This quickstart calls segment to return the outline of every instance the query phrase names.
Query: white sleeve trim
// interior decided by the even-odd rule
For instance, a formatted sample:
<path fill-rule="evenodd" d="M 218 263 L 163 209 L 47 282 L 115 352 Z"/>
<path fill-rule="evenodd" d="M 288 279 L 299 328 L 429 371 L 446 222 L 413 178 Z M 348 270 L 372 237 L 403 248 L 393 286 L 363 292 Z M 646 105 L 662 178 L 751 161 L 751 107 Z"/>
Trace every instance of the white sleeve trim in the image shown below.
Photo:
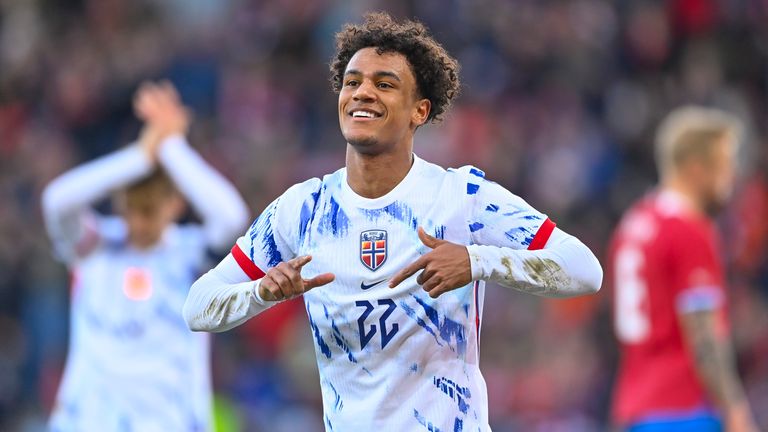
<path fill-rule="evenodd" d="M 725 297 L 721 289 L 714 286 L 699 286 L 697 287 L 689 288 L 682 291 L 676 298 L 676 308 L 679 313 L 691 313 L 703 311 L 710 311 L 718 309 L 724 305 Z"/>

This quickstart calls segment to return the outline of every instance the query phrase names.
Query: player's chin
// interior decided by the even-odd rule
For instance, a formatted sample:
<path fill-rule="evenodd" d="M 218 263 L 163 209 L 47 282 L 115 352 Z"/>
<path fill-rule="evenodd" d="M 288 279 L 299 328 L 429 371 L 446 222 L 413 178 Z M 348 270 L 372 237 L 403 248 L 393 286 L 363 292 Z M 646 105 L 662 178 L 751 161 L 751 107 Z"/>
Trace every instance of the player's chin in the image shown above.
<path fill-rule="evenodd" d="M 379 146 L 380 142 L 376 135 L 368 133 L 345 133 L 345 138 L 348 144 L 349 144 L 357 150 L 362 153 L 369 153 L 376 150 Z"/>

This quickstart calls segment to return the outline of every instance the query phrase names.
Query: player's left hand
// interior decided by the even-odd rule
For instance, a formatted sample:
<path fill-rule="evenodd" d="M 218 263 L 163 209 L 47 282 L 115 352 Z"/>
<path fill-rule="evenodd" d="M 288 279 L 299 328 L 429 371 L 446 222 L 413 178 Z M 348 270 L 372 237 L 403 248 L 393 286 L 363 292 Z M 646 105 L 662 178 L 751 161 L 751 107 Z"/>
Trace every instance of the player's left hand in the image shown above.
<path fill-rule="evenodd" d="M 418 227 L 418 235 L 422 243 L 433 250 L 423 255 L 413 263 L 405 267 L 390 280 L 389 287 L 393 288 L 418 271 L 422 270 L 416 280 L 433 299 L 446 292 L 466 285 L 471 282 L 471 267 L 469 254 L 465 246 L 438 239 L 426 233 L 423 228 Z"/>

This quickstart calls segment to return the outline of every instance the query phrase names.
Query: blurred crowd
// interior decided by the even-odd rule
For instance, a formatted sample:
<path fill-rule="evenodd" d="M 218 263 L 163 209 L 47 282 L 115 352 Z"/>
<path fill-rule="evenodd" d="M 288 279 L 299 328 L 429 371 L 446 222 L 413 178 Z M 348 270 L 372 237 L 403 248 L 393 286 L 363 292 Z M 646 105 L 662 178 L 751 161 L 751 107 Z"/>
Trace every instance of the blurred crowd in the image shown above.
<path fill-rule="evenodd" d="M 463 92 L 443 123 L 424 127 L 417 133 L 416 152 L 423 158 L 447 166 L 476 165 L 591 246 L 605 265 L 606 244 L 622 211 L 654 185 L 653 129 L 670 107 L 690 102 L 716 106 L 740 115 L 749 130 L 741 154 L 740 182 L 731 205 L 720 217 L 729 272 L 732 327 L 741 372 L 760 424 L 768 428 L 768 24 L 768 0 L 389 0 L 1 0 L 0 5 L 0 313 L 0 430 L 38 431 L 45 425 L 66 354 L 69 275 L 53 256 L 40 219 L 40 192 L 46 183 L 66 169 L 127 144 L 136 138 L 140 125 L 131 112 L 131 95 L 144 79 L 170 78 L 194 113 L 191 143 L 235 183 L 247 199 L 254 217 L 290 184 L 341 168 L 344 152 L 328 70 L 336 30 L 370 10 L 385 10 L 398 17 L 419 18 L 462 64 Z M 617 359 L 610 314 L 610 278 L 599 295 L 575 300 L 542 300 L 490 285 L 486 293 L 480 357 L 489 390 L 491 425 L 498 431 L 599 431 L 606 427 L 610 393 Z M 302 305 L 293 300 L 238 329 L 214 338 L 213 360 L 218 430 L 314 431 L 322 429 L 320 390 L 310 334 Z"/>

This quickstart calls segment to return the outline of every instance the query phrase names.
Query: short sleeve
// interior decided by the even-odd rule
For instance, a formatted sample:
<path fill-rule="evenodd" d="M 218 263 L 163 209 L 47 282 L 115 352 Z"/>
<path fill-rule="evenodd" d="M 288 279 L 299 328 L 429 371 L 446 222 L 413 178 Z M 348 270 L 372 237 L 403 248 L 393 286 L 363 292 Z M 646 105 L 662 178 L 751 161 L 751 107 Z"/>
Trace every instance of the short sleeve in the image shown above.
<path fill-rule="evenodd" d="M 676 309 L 681 313 L 689 313 L 704 310 L 713 310 L 718 309 L 724 304 L 725 298 L 720 262 L 716 251 L 714 235 L 707 230 L 696 227 L 682 226 L 682 223 L 675 238 L 673 257 L 675 261 L 673 283 L 673 292 Z"/>
<path fill-rule="evenodd" d="M 520 197 L 512 193 L 497 183 L 485 179 L 485 174 L 480 170 L 474 167 L 462 167 L 459 171 L 465 173 L 467 182 L 466 193 L 469 198 L 469 217 L 468 224 L 473 244 L 487 245 L 533 250 L 544 248 L 556 225 L 544 214 L 536 210 Z"/>

